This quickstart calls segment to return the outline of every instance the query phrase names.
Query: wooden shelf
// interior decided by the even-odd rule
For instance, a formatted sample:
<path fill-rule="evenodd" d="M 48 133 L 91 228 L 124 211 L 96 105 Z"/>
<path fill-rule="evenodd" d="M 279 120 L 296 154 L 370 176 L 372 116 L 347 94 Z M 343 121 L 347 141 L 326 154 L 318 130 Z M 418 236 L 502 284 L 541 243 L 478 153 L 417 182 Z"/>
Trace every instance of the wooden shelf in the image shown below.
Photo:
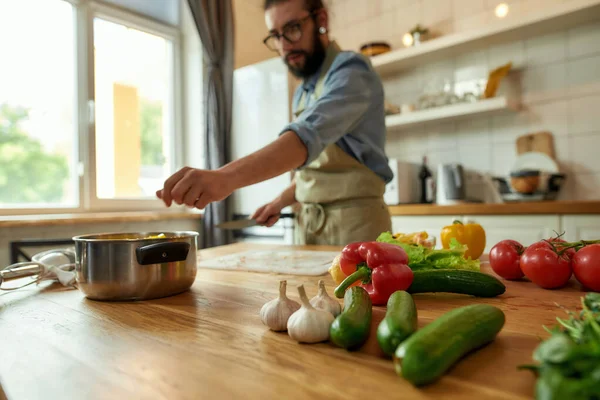
<path fill-rule="evenodd" d="M 410 127 L 428 122 L 438 122 L 448 120 L 487 115 L 494 115 L 511 112 L 516 112 L 519 108 L 519 102 L 505 97 L 498 97 L 471 103 L 461 103 L 433 108 L 419 111 L 415 111 L 404 114 L 390 115 L 386 117 L 386 127 L 390 130 L 397 130 Z"/>
<path fill-rule="evenodd" d="M 518 40 L 571 28 L 583 24 L 600 19 L 600 0 L 571 0 L 560 5 L 548 8 L 540 8 L 536 14 L 531 13 L 522 16 L 510 17 L 506 20 L 496 20 L 483 29 L 451 34 L 427 41 L 416 47 L 398 49 L 371 58 L 372 66 L 382 75 L 387 75 L 404 69 L 423 65 L 430 62 L 485 48 L 492 45 Z"/>
<path fill-rule="evenodd" d="M 451 216 L 458 215 L 501 215 L 556 214 L 560 215 L 589 214 L 600 214 L 600 201 L 542 201 L 538 202 L 521 202 L 493 204 L 489 203 L 478 203 L 451 205 L 412 204 L 389 206 L 390 212 L 392 216 L 414 216 L 447 215 Z"/>

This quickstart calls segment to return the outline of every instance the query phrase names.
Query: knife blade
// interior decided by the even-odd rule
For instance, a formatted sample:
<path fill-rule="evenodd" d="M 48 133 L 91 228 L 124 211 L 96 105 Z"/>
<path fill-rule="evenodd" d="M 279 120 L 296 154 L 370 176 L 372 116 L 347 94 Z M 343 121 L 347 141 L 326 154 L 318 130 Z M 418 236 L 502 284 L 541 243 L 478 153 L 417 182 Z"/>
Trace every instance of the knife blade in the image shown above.
<path fill-rule="evenodd" d="M 250 227 L 258 225 L 257 221 L 254 219 L 241 219 L 237 220 L 227 221 L 216 225 L 217 228 L 222 229 L 236 230 Z M 279 218 L 294 218 L 294 213 L 281 213 Z"/>

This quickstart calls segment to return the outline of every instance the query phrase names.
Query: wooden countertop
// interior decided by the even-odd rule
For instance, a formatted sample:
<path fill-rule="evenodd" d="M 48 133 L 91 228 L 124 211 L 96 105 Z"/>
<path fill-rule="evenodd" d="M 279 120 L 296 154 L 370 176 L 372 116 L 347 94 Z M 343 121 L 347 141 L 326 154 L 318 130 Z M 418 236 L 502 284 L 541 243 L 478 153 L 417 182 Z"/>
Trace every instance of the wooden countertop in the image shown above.
<path fill-rule="evenodd" d="M 35 226 L 49 226 L 114 222 L 144 222 L 183 219 L 201 219 L 202 213 L 183 211 L 169 212 L 147 211 L 137 211 L 135 212 L 103 212 L 72 214 L 21 215 L 15 216 L 0 216 L 0 228 Z"/>
<path fill-rule="evenodd" d="M 424 204 L 416 204 L 388 206 L 392 216 L 467 215 L 508 215 L 557 214 L 561 215 L 576 214 L 600 214 L 600 201 L 547 201 L 545 202 L 534 202 L 490 204 L 475 203 L 445 206 Z M 67 225 L 110 222 L 142 222 L 181 219 L 202 219 L 202 213 L 185 211 L 173 212 L 138 211 L 140 212 L 107 212 L 72 214 L 0 216 L 0 228 Z"/>
<path fill-rule="evenodd" d="M 502 203 L 499 204 L 483 203 L 473 203 L 454 205 L 440 205 L 420 204 L 398 205 L 389 207 L 392 216 L 431 215 L 493 215 L 558 214 L 562 215 L 573 214 L 600 214 L 600 201 L 544 201 L 540 202 Z"/>
<path fill-rule="evenodd" d="M 46 284 L 0 294 L 0 334 L 4 349 L 0 366 L 0 383 L 11 400 L 46 398 L 77 399 L 135 398 L 160 399 L 263 399 L 338 398 L 377 399 L 398 398 L 397 392 L 404 399 L 533 399 L 534 379 L 532 372 L 516 370 L 518 365 L 532 362 L 531 354 L 541 337 L 548 337 L 541 325 L 553 325 L 555 317 L 563 314 L 555 302 L 571 309 L 579 306 L 579 297 L 584 294 L 575 282 L 561 290 L 543 290 L 527 282 L 506 282 L 507 290 L 504 295 L 489 300 L 459 295 L 425 294 L 415 295 L 421 327 L 451 309 L 476 302 L 494 304 L 506 313 L 506 324 L 494 342 L 460 361 L 449 373 L 436 383 L 421 389 L 415 388 L 395 374 L 391 360 L 382 358 L 373 331 L 367 343 L 359 351 L 350 352 L 327 343 L 304 345 L 296 344 L 287 334 L 269 331 L 260 321 L 259 312 L 262 305 L 276 296 L 279 279 L 288 279 L 288 294 L 296 299 L 295 286 L 304 283 L 309 297 L 317 293 L 317 277 L 287 276 L 201 269 L 191 290 L 178 296 L 136 303 L 111 303 L 86 300 L 79 291 Z M 198 257 L 207 258 L 258 248 L 283 248 L 279 246 L 236 244 L 229 246 L 201 251 Z M 373 314 L 373 330 L 384 316 L 385 309 L 375 306 Z M 326 274 L 329 294 L 333 292 L 333 280 Z"/>

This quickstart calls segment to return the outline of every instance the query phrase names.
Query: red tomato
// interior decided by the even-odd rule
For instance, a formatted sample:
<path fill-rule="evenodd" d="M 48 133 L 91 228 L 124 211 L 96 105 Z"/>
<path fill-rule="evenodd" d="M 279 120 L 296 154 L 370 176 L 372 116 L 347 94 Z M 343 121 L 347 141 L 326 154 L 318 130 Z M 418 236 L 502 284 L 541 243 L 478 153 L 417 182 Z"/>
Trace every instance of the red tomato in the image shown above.
<path fill-rule="evenodd" d="M 526 277 L 539 286 L 546 289 L 555 289 L 564 286 L 569 280 L 572 274 L 571 263 L 567 255 L 560 256 L 550 248 L 541 246 L 533 247 L 529 246 L 523 254 L 520 261 L 521 268 Z"/>
<path fill-rule="evenodd" d="M 552 238 L 548 240 L 553 243 L 558 250 L 562 249 L 560 244 L 563 243 L 567 243 L 564 239 L 560 238 Z M 575 254 L 576 250 L 574 248 L 570 248 L 565 251 L 565 253 L 571 260 Z"/>
<path fill-rule="evenodd" d="M 596 292 L 600 292 L 600 244 L 592 244 L 584 247 L 575 253 L 572 262 L 574 275 L 583 286 Z"/>
<path fill-rule="evenodd" d="M 561 243 L 566 243 L 566 241 L 560 238 L 551 238 L 546 240 L 541 240 L 527 247 L 529 248 L 538 248 L 538 247 L 551 249 L 556 248 L 557 252 L 562 250 Z M 565 253 L 570 260 L 575 255 L 575 248 L 570 248 L 565 251 Z"/>
<path fill-rule="evenodd" d="M 490 250 L 489 257 L 490 266 L 494 271 L 497 274 L 501 277 L 508 280 L 514 280 L 522 278 L 524 275 L 520 266 L 520 257 L 524 250 L 524 247 L 519 242 L 512 240 L 504 240 L 499 242 Z"/>

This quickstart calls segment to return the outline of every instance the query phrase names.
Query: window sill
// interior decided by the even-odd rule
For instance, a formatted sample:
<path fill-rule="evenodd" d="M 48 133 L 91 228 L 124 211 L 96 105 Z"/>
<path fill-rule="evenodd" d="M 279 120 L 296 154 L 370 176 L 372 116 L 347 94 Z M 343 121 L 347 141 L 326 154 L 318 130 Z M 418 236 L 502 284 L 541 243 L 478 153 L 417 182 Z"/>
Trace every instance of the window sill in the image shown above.
<path fill-rule="evenodd" d="M 185 219 L 195 219 L 200 220 L 202 217 L 202 213 L 189 211 L 163 212 L 153 211 L 144 211 L 140 212 L 104 212 L 92 213 L 70 214 L 51 214 L 0 216 L 0 228 L 8 228 L 13 227 L 70 225 L 95 223 L 116 222 L 142 222 L 172 220 Z"/>

